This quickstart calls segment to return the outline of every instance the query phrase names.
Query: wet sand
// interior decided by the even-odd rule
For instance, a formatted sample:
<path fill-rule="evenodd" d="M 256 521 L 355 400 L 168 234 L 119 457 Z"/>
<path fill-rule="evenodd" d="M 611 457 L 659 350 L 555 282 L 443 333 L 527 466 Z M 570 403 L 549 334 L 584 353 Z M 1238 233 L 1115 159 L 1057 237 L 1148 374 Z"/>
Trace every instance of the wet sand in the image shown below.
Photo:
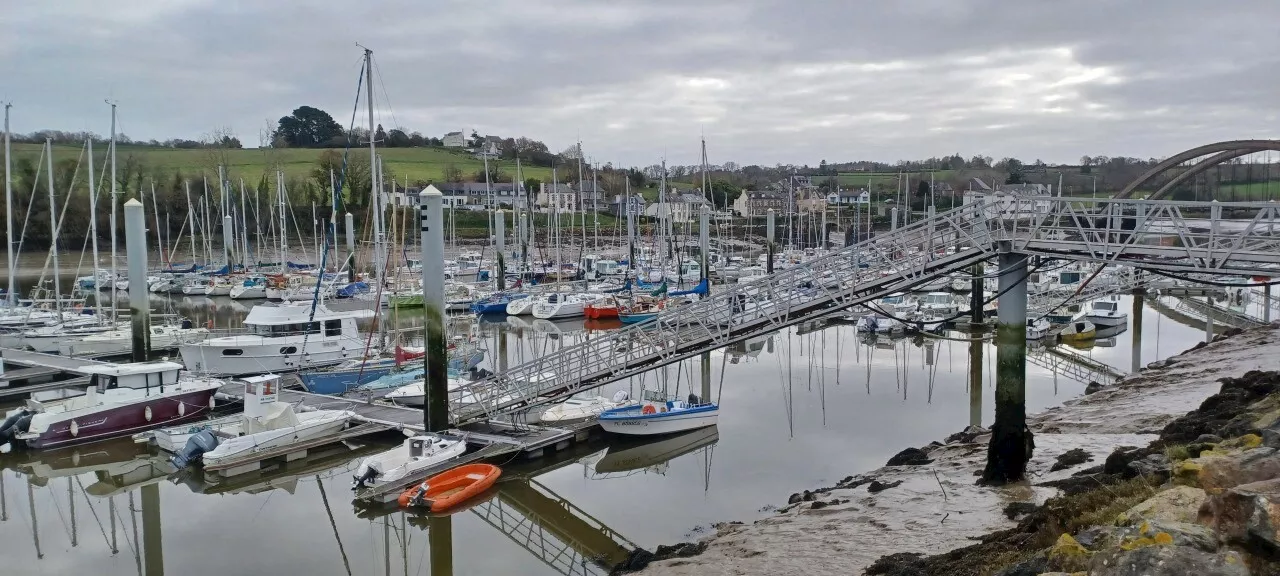
<path fill-rule="evenodd" d="M 778 513 L 750 524 L 732 523 L 716 525 L 716 533 L 698 543 L 706 550 L 690 556 L 655 561 L 640 574 L 682 575 L 757 574 L 790 575 L 858 574 L 882 555 L 900 552 L 937 554 L 972 544 L 974 538 L 1015 525 L 1001 511 L 1009 502 L 1042 502 L 1057 490 L 1034 485 L 1067 477 L 1085 465 L 1049 472 L 1058 455 L 1077 447 L 1092 455 L 1092 464 L 1100 463 L 1118 446 L 1146 446 L 1166 423 L 1194 409 L 1220 389 L 1219 378 L 1238 377 L 1251 370 L 1280 370 L 1280 331 L 1273 325 L 1244 333 L 1159 362 L 1111 387 L 1027 418 L 1035 434 L 1036 449 L 1027 470 L 1030 481 L 998 488 L 978 487 L 975 482 L 985 462 L 987 435 L 930 449 L 931 463 L 917 466 L 887 466 L 843 481 L 835 487 L 815 489 L 811 500 L 793 504 L 779 503 Z M 871 478 L 895 486 L 873 495 L 863 483 Z M 768 455 L 761 455 L 760 466 L 770 466 Z"/>

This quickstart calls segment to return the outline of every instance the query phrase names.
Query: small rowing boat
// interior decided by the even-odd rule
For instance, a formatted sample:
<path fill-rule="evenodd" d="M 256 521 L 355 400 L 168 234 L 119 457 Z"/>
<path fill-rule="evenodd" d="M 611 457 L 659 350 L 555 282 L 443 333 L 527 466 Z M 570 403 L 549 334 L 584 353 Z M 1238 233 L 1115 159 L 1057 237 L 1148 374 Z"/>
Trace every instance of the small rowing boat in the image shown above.
<path fill-rule="evenodd" d="M 494 484 L 501 475 L 501 468 L 488 464 L 468 464 L 453 468 L 430 478 L 418 485 L 410 488 L 401 494 L 398 500 L 400 507 L 427 507 L 433 512 L 442 512 L 455 507 L 483 492 Z"/>

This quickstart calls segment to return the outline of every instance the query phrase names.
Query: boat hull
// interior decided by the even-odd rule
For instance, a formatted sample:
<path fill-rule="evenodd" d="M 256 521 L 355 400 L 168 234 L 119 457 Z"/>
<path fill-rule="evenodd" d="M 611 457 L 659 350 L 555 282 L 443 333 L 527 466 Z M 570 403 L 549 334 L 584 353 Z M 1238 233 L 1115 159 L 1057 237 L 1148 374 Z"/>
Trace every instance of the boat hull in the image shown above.
<path fill-rule="evenodd" d="M 362 343 L 353 341 L 351 349 L 341 345 L 346 342 L 322 341 L 316 338 L 305 343 L 295 342 L 284 342 L 256 345 L 220 345 L 194 344 L 179 346 L 179 353 L 184 364 L 193 372 L 228 376 L 274 372 L 293 372 L 304 369 L 330 366 L 360 355 Z M 306 348 L 301 353 L 281 354 L 281 348 Z M 240 350 L 239 355 L 223 355 L 226 349 Z"/>
<path fill-rule="evenodd" d="M 99 441 L 128 435 L 148 430 L 190 422 L 204 418 L 211 409 L 211 400 L 216 389 L 212 388 L 167 396 L 156 396 L 144 401 L 105 409 L 52 423 L 36 437 L 22 439 L 27 447 L 33 449 L 47 449 Z"/>
<path fill-rule="evenodd" d="M 366 367 L 362 370 L 358 368 L 320 372 L 300 373 L 299 377 L 305 389 L 310 393 L 326 395 L 340 395 L 358 386 L 371 383 L 391 373 L 394 368 L 393 366 L 380 367 Z"/>
<path fill-rule="evenodd" d="M 665 413 L 644 414 L 635 409 L 631 409 L 622 414 L 607 412 L 599 417 L 600 426 L 607 432 L 626 435 L 660 435 L 677 433 L 716 425 L 718 418 L 718 406 L 712 406 Z"/>
<path fill-rule="evenodd" d="M 402 493 L 398 500 L 401 507 L 428 506 L 432 512 L 438 513 L 447 511 L 482 493 L 493 485 L 501 475 L 501 468 L 488 464 L 468 464 L 451 469 L 431 477 L 419 486 L 415 486 Z"/>
<path fill-rule="evenodd" d="M 1115 316 L 1088 315 L 1084 318 L 1093 324 L 1098 328 L 1109 328 L 1127 325 L 1128 319 L 1127 315 Z"/>
<path fill-rule="evenodd" d="M 330 414 L 302 422 L 297 425 L 275 430 L 270 430 L 235 438 L 219 444 L 217 448 L 202 455 L 202 460 L 206 468 L 216 468 L 242 459 L 254 453 L 271 450 L 337 433 L 344 428 L 354 414 L 348 411 L 335 411 Z"/>

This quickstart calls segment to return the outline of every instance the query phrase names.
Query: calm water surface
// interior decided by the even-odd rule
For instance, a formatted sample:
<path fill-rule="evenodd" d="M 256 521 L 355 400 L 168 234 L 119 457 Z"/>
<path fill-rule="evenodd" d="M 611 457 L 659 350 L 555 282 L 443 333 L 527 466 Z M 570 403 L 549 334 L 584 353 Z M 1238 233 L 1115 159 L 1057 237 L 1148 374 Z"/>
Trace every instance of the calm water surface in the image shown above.
<path fill-rule="evenodd" d="M 314 574 L 600 574 L 608 571 L 592 558 L 617 558 L 627 545 L 647 547 L 697 537 L 713 522 L 761 518 L 764 506 L 785 503 L 788 494 L 881 466 L 894 452 L 941 438 L 973 422 L 989 424 L 993 418 L 995 347 L 953 332 L 954 340 L 885 340 L 868 345 L 847 325 L 809 331 L 793 329 L 710 355 L 711 390 L 722 406 L 718 428 L 652 444 L 593 442 L 551 459 L 509 464 L 498 489 L 478 505 L 447 518 L 416 517 L 393 510 L 368 510 L 354 505 L 348 483 L 360 456 L 397 441 L 393 435 L 354 450 L 335 449 L 277 469 L 213 484 L 198 474 L 169 477 L 167 465 L 127 442 L 93 445 L 55 453 L 5 456 L 0 462 L 0 554 L 6 574 Z M 1204 338 L 1203 325 L 1185 325 L 1144 306 L 1140 339 L 1128 330 L 1094 348 L 1064 351 L 1127 374 L 1136 348 L 1143 364 L 1178 353 Z M 583 322 L 499 321 L 470 326 L 485 340 L 492 369 L 504 338 L 510 363 L 515 363 L 598 334 L 583 328 Z M 1034 348 L 1028 362 L 1027 409 L 1036 412 L 1079 395 L 1095 369 Z M 249 307 L 223 299 L 163 298 L 155 307 L 225 327 L 237 326 Z M 691 382 L 700 389 L 699 358 L 609 386 L 603 392 L 661 386 L 687 394 Z M 395 320 L 400 327 L 421 325 L 421 318 L 405 314 Z M 971 359 L 980 357 L 976 382 L 971 381 Z M 1122 310 L 1132 310 L 1130 297 L 1121 297 Z"/>

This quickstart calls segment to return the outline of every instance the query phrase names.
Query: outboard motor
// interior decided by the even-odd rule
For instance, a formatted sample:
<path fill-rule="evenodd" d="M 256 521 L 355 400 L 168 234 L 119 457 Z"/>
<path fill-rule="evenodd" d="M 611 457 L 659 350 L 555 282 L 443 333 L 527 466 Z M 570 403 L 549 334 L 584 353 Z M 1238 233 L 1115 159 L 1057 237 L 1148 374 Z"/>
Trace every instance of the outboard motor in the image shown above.
<path fill-rule="evenodd" d="M 371 482 L 377 478 L 381 473 L 373 466 L 362 466 L 361 473 L 353 477 L 352 488 L 354 490 L 362 489 L 366 487 L 366 484 Z"/>
<path fill-rule="evenodd" d="M 185 468 L 193 462 L 198 461 L 204 453 L 208 452 L 216 448 L 218 444 L 218 439 L 211 431 L 206 429 L 199 432 L 191 436 L 181 451 L 170 458 L 170 462 L 179 469 Z"/>
<path fill-rule="evenodd" d="M 0 423 L 0 446 L 13 442 L 13 438 L 18 434 L 28 432 L 31 420 L 35 413 L 24 409 L 5 419 L 3 423 Z"/>
<path fill-rule="evenodd" d="M 193 324 L 191 320 L 187 318 L 183 318 L 181 324 L 181 329 L 188 330 L 193 328 Z"/>
<path fill-rule="evenodd" d="M 690 406 L 696 406 L 701 403 L 699 398 L 697 394 L 689 393 L 687 400 L 687 404 Z"/>

